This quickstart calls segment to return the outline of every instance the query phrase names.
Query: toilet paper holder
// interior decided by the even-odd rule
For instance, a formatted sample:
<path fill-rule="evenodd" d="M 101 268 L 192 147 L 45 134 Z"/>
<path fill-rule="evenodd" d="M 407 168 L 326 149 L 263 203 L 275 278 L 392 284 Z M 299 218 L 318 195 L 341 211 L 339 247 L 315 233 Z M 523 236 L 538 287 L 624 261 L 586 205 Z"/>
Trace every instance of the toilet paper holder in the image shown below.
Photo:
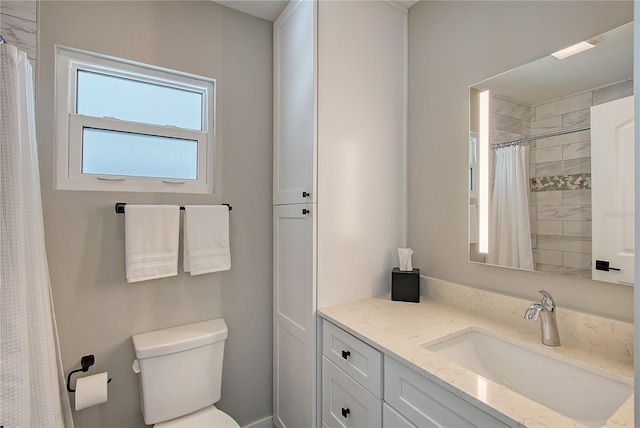
<path fill-rule="evenodd" d="M 89 355 L 81 357 L 81 368 L 69 372 L 67 379 L 66 386 L 68 392 L 75 392 L 75 389 L 71 389 L 71 377 L 74 373 L 83 372 L 87 372 L 91 366 L 95 363 L 95 358 L 93 354 Z M 112 379 L 110 377 L 107 383 L 110 383 Z"/>

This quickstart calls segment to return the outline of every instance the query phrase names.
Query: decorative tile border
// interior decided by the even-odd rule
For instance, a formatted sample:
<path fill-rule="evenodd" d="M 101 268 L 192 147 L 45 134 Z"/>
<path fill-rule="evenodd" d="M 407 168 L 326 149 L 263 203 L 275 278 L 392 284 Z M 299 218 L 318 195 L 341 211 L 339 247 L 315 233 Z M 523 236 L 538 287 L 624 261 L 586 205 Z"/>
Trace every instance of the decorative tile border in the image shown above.
<path fill-rule="evenodd" d="M 570 190 L 591 189 L 591 173 L 584 173 L 582 174 L 575 174 L 558 176 L 538 177 L 531 178 L 531 191 L 534 192 L 555 191 L 560 190 Z"/>

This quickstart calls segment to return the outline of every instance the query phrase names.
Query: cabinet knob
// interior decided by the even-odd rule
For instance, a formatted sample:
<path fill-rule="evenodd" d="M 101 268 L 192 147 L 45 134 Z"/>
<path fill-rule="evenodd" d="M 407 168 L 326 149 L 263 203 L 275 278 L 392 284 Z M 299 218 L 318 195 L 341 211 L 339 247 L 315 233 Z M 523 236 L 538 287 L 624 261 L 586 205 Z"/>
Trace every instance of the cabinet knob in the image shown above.
<path fill-rule="evenodd" d="M 304 192 L 303 190 L 302 195 L 303 198 L 310 197 L 310 193 L 305 191 Z"/>
<path fill-rule="evenodd" d="M 348 408 L 344 408 L 340 409 L 342 410 L 342 416 L 345 418 L 347 418 L 350 413 L 350 409 Z"/>
<path fill-rule="evenodd" d="M 350 355 L 350 351 L 348 351 L 342 350 L 342 357 L 343 359 L 347 359 Z"/>
<path fill-rule="evenodd" d="M 302 214 L 305 215 L 310 213 L 310 210 L 306 209 L 302 209 Z"/>

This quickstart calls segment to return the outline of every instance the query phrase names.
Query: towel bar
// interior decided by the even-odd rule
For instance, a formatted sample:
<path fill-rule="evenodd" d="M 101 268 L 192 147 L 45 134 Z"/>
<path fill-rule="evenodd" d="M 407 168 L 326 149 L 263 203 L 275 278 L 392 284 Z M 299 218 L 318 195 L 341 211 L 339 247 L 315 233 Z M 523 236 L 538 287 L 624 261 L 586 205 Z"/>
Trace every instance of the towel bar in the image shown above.
<path fill-rule="evenodd" d="M 128 204 L 126 203 L 119 202 L 115 204 L 115 212 L 121 214 L 125 212 L 125 206 Z M 224 203 L 220 205 L 225 205 L 229 207 L 229 211 L 233 210 L 232 209 L 232 207 L 230 204 Z M 185 210 L 184 206 L 180 206 L 180 210 Z"/>

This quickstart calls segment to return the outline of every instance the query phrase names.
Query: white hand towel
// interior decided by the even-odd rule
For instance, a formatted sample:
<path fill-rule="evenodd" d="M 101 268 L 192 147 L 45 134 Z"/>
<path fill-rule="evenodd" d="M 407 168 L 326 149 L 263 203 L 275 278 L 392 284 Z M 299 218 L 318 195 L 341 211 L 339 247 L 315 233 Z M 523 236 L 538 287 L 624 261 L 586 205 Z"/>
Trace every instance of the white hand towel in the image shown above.
<path fill-rule="evenodd" d="M 125 240 L 126 276 L 129 283 L 177 275 L 177 266 L 179 242 L 179 227 L 180 215 L 179 206 L 157 205 L 127 205 L 125 211 Z"/>
<path fill-rule="evenodd" d="M 184 270 L 192 275 L 196 275 L 228 270 L 231 268 L 229 241 L 229 207 L 225 205 L 196 205 L 194 206 L 185 206 L 184 229 Z"/>

